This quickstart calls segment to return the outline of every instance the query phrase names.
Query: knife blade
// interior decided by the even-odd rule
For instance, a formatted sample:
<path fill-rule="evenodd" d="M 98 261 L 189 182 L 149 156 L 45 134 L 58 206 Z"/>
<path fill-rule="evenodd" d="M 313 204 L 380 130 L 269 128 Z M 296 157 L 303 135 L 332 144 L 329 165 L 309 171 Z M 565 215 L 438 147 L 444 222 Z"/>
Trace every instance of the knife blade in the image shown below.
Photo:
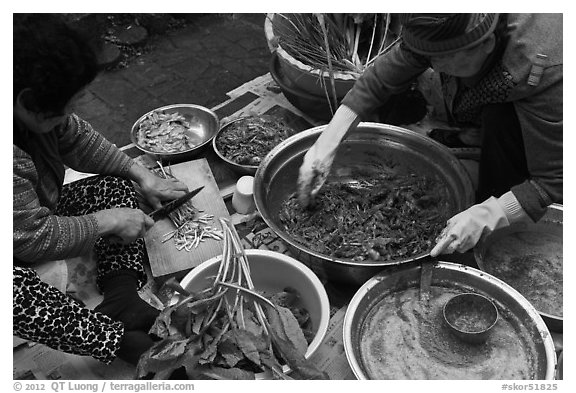
<path fill-rule="evenodd" d="M 167 216 L 170 213 L 176 209 L 181 206 L 200 192 L 205 186 L 201 186 L 187 193 L 183 196 L 169 202 L 164 205 L 160 208 L 148 214 L 152 218 L 156 220 L 163 216 Z"/>

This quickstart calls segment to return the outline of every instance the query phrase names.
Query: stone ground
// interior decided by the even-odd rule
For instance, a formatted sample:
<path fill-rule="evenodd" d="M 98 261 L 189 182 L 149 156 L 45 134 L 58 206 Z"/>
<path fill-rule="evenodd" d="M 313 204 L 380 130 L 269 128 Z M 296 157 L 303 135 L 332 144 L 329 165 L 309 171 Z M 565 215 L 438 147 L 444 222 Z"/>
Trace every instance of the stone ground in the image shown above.
<path fill-rule="evenodd" d="M 79 99 L 75 109 L 78 114 L 92 124 L 94 128 L 120 147 L 130 144 L 129 132 L 134 122 L 145 113 L 160 106 L 179 103 L 196 104 L 211 108 L 228 99 L 227 92 L 267 72 L 270 56 L 264 33 L 265 14 L 187 14 L 184 26 L 157 34 L 151 33 L 143 46 L 136 51 L 139 55 L 133 57 L 125 67 L 117 67 L 104 71 L 88 86 Z"/>

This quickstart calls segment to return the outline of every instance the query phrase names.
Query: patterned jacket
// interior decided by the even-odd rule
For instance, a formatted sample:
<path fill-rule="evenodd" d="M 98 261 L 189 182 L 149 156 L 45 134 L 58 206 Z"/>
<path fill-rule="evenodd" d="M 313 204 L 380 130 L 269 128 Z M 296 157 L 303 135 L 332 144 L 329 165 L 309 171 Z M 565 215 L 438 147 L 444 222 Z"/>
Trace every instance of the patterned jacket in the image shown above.
<path fill-rule="evenodd" d="M 97 221 L 93 214 L 73 217 L 58 216 L 54 214 L 62 184 L 57 184 L 57 177 L 50 173 L 50 169 L 35 163 L 30 155 L 13 144 L 13 252 L 16 259 L 30 263 L 68 258 L 86 254 L 93 246 L 97 238 Z M 58 144 L 58 151 L 62 160 L 61 166 L 66 165 L 76 170 L 91 173 L 125 176 L 132 165 L 134 161 L 99 134 L 86 122 L 75 115 L 70 115 L 65 124 L 50 132 L 56 133 Z"/>
<path fill-rule="evenodd" d="M 563 203 L 563 48 L 562 14 L 508 14 L 505 46 L 492 63 L 492 67 L 488 70 L 470 87 L 465 87 L 458 78 L 442 76 L 444 100 L 452 118 L 456 123 L 475 123 L 483 105 L 491 103 L 508 102 L 513 103 L 522 129 L 528 168 L 531 178 L 520 184 L 512 187 L 512 191 L 527 214 L 536 222 L 544 213 L 546 206 L 553 202 Z M 366 70 L 341 103 L 362 117 L 368 115 L 383 104 L 392 95 L 406 90 L 418 75 L 430 67 L 429 60 L 411 52 L 402 45 L 398 45 L 392 50 L 378 59 L 371 68 Z M 541 70 L 541 77 L 530 75 Z M 539 54 L 547 55 L 545 59 L 537 58 Z"/>

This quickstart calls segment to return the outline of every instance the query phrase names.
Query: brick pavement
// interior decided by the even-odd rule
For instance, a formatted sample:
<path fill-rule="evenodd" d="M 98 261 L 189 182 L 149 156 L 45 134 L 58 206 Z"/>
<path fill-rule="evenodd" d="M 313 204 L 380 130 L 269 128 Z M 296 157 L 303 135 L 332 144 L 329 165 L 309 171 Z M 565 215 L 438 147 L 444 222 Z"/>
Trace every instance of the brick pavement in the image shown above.
<path fill-rule="evenodd" d="M 130 143 L 129 132 L 134 122 L 143 114 L 157 107 L 179 103 L 199 104 L 210 108 L 228 99 L 227 92 L 267 72 L 270 56 L 264 33 L 265 14 L 200 14 L 187 17 L 188 23 L 185 27 L 159 35 L 151 35 L 147 43 L 150 50 L 134 59 L 127 68 L 104 71 L 88 86 L 77 102 L 76 112 L 90 123 L 109 140 L 121 147 Z"/>

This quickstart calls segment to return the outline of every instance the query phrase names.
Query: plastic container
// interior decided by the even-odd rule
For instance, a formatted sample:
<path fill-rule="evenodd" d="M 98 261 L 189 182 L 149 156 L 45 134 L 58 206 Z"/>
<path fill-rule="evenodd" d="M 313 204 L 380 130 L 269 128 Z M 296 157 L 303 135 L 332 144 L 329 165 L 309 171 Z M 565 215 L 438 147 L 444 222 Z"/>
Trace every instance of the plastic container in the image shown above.
<path fill-rule="evenodd" d="M 241 214 L 247 214 L 252 213 L 256 209 L 254 200 L 253 191 L 254 177 L 250 176 L 243 176 L 236 182 L 236 188 L 233 194 L 232 201 L 232 206 L 234 207 L 235 211 Z"/>

